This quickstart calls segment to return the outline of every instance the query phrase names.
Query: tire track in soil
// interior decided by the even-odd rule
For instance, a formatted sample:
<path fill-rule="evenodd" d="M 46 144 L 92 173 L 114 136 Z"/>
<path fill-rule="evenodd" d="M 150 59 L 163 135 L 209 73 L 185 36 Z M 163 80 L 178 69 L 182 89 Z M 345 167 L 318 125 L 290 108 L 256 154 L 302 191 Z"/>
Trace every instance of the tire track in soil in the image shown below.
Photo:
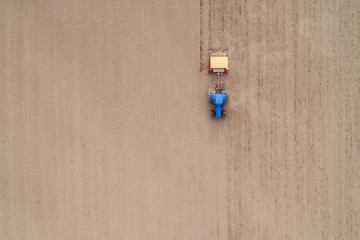
<path fill-rule="evenodd" d="M 209 52 L 209 48 L 208 44 L 209 40 L 209 17 L 210 19 L 209 12 L 209 4 L 208 0 L 200 0 L 200 69 L 202 69 L 208 65 L 208 58 L 207 53 Z"/>
<path fill-rule="evenodd" d="M 257 239 L 338 238 L 358 239 L 359 231 L 353 227 L 359 225 L 358 217 L 359 207 L 354 205 L 355 199 L 359 200 L 359 196 L 350 186 L 359 186 L 353 180 L 359 177 L 359 164 L 352 160 L 360 157 L 359 148 L 359 126 L 351 123 L 359 122 L 358 95 L 360 82 L 355 80 L 360 70 L 354 66 L 358 59 L 360 42 L 354 33 L 358 32 L 354 26 L 360 26 L 360 16 L 353 13 L 360 4 L 350 0 L 340 4 L 293 2 L 278 0 L 265 2 L 257 1 L 216 0 L 212 1 L 201 0 L 201 65 L 206 66 L 208 58 L 208 51 L 227 48 L 230 52 L 230 74 L 224 78 L 231 97 L 228 106 L 228 117 L 225 123 L 227 129 L 225 146 L 226 152 L 225 167 L 226 195 L 217 197 L 219 202 L 226 201 L 226 219 L 218 218 L 218 227 L 227 226 L 226 239 Z M 341 84 L 339 79 L 350 79 L 346 84 Z M 219 171 L 223 171 L 219 162 Z M 226 238 L 220 234 L 219 239 Z"/>

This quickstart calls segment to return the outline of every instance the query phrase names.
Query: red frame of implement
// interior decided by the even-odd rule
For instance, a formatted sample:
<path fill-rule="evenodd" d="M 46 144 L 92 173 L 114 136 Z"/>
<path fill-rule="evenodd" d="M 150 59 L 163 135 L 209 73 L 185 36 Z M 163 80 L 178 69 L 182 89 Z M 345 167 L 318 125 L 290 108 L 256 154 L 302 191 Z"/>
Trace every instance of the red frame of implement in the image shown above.
<path fill-rule="evenodd" d="M 229 51 L 212 51 L 210 52 L 209 61 L 209 74 L 218 74 L 212 71 L 214 70 L 210 68 L 210 64 L 211 58 L 213 55 L 213 54 L 215 55 L 219 53 L 225 53 L 225 56 L 228 57 L 229 57 L 228 52 Z M 225 69 L 224 67 L 224 72 L 222 73 L 226 74 L 228 73 L 228 69 Z"/>

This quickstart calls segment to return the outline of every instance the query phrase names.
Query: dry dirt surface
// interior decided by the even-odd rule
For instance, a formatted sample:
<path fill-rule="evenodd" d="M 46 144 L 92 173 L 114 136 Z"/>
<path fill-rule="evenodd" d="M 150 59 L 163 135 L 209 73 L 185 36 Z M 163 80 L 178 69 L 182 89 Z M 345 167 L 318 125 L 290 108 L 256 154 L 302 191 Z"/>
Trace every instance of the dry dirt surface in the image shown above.
<path fill-rule="evenodd" d="M 241 0 L 184 0 L 92 1 L 0 0 L 0 239 L 95 239 L 209 240 L 214 239 L 360 239 L 360 2 L 356 0 L 333 1 Z M 216 78 L 198 70 L 208 64 L 208 50 L 230 50 L 230 74 L 224 77 L 225 87 L 230 93 L 230 103 L 226 106 L 228 119 L 210 120 L 207 93 Z"/>

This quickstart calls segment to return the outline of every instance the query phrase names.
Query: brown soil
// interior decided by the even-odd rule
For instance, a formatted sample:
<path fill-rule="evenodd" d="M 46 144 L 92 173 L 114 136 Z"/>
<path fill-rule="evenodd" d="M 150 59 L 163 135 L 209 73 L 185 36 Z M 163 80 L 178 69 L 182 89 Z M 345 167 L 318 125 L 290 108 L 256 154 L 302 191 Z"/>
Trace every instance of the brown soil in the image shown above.
<path fill-rule="evenodd" d="M 360 239 L 360 2 L 356 0 L 336 1 L 290 1 L 284 0 L 262 1 L 213 0 L 157 1 L 40 1 L 0 0 L 0 239 L 195 239 Z M 214 83 L 216 78 L 198 70 L 208 64 L 208 50 L 230 50 L 230 74 L 224 77 L 225 87 L 230 93 L 230 103 L 226 106 L 228 119 L 210 120 L 207 93 Z"/>

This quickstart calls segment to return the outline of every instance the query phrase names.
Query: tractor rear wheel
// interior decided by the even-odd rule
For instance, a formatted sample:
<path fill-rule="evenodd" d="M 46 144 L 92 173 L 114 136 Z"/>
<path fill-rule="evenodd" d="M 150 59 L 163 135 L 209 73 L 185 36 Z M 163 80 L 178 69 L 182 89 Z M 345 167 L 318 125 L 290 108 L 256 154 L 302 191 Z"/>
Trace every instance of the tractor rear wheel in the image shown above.
<path fill-rule="evenodd" d="M 208 95 L 208 99 L 209 103 L 212 103 L 212 97 L 214 93 L 213 91 L 209 91 Z"/>

